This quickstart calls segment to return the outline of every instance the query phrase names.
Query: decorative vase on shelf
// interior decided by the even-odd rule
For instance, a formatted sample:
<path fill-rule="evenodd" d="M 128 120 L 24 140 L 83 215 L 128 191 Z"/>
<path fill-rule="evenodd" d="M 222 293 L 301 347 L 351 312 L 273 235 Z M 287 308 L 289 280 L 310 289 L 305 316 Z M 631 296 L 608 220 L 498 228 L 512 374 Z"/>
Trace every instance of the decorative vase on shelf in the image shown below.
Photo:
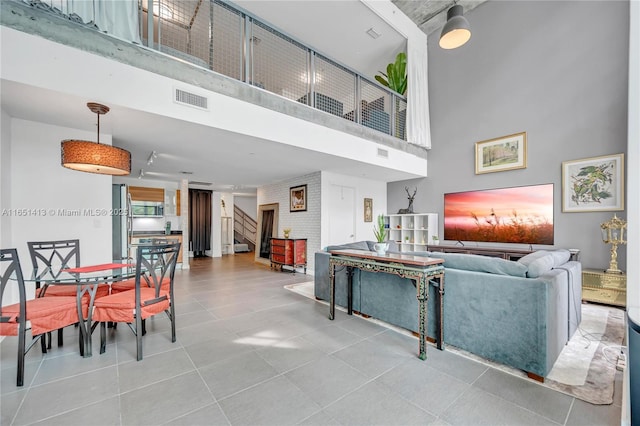
<path fill-rule="evenodd" d="M 375 243 L 374 245 L 374 249 L 378 255 L 385 255 L 388 249 L 389 244 L 387 243 Z"/>

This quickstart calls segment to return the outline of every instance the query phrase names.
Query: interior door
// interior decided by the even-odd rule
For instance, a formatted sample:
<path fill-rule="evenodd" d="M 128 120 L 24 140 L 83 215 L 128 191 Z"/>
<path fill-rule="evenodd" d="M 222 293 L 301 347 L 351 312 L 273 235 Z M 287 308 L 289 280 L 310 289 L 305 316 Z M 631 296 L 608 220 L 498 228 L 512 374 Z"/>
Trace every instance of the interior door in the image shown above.
<path fill-rule="evenodd" d="M 329 245 L 342 244 L 355 241 L 355 222 L 356 218 L 355 199 L 355 188 L 333 184 L 329 185 L 329 195 L 328 199 L 329 207 Z"/>

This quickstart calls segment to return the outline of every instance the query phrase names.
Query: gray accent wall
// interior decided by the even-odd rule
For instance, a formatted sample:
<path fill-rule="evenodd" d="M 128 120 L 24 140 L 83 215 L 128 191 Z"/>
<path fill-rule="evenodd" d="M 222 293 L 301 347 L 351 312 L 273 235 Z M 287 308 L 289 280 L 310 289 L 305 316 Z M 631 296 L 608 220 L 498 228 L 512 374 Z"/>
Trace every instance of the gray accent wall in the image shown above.
<path fill-rule="evenodd" d="M 562 213 L 561 163 L 565 161 L 627 152 L 629 1 L 489 1 L 466 14 L 472 29 L 472 38 L 464 47 L 449 51 L 438 48 L 438 31 L 429 35 L 429 91 L 432 146 L 428 158 L 428 178 L 388 183 L 388 211 L 392 213 L 407 206 L 405 186 L 419 188 L 413 207 L 416 212 L 435 212 L 440 214 L 439 232 L 442 236 L 443 193 L 548 183 L 554 183 L 554 200 L 555 248 L 580 248 L 583 267 L 607 268 L 610 257 L 610 246 L 601 242 L 599 224 L 613 217 L 613 212 Z M 528 134 L 527 169 L 475 175 L 475 142 L 524 131 Z M 626 248 L 618 248 L 619 267 L 626 270 Z M 616 212 L 619 217 L 626 218 L 626 212 Z"/>

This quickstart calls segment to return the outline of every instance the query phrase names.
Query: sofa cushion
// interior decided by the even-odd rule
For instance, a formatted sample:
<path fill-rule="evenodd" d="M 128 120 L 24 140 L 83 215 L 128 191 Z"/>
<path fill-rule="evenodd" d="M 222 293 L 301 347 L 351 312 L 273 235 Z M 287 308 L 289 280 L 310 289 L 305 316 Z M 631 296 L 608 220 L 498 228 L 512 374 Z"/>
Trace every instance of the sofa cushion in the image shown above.
<path fill-rule="evenodd" d="M 358 250 L 369 251 L 369 247 L 366 241 L 358 241 L 360 242 L 346 243 L 348 244 L 338 245 L 332 245 L 327 247 L 325 251 L 338 250 L 345 250 L 349 249 Z"/>
<path fill-rule="evenodd" d="M 522 264 L 528 267 L 531 263 L 540 258 L 547 255 L 549 252 L 545 250 L 537 250 L 539 251 L 532 252 L 517 260 L 517 262 Z"/>
<path fill-rule="evenodd" d="M 432 257 L 441 258 L 445 260 L 443 267 L 447 268 L 489 273 L 501 275 L 506 275 L 518 277 L 526 277 L 527 267 L 519 263 L 499 258 L 470 254 L 448 253 L 438 252 L 440 253 L 431 253 Z"/>
<path fill-rule="evenodd" d="M 527 273 L 527 277 L 532 278 L 536 278 L 549 271 L 567 262 L 570 258 L 570 252 L 567 250 L 561 249 L 563 250 L 554 250 L 552 251 L 540 250 L 533 253 L 529 254 L 518 260 L 518 263 L 525 264 L 528 268 Z"/>

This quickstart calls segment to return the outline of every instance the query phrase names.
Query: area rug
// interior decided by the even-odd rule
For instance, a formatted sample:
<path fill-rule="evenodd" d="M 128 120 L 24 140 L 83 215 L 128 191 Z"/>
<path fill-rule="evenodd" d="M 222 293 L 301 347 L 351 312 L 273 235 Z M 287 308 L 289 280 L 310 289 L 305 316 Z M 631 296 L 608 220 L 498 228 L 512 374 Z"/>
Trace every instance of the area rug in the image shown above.
<path fill-rule="evenodd" d="M 622 309 L 592 304 L 582 304 L 582 322 L 572 338 L 563 350 L 543 383 L 534 382 L 544 386 L 596 405 L 611 404 L 613 399 L 617 360 L 625 334 L 625 317 Z M 450 351 L 506 372 L 532 381 L 522 371 L 490 361 L 447 344 L 446 349 Z M 288 290 L 315 300 L 314 294 L 313 281 L 285 286 Z M 365 319 L 407 335 L 415 337 L 408 331 L 372 318 Z M 324 300 L 317 302 L 327 304 Z"/>

